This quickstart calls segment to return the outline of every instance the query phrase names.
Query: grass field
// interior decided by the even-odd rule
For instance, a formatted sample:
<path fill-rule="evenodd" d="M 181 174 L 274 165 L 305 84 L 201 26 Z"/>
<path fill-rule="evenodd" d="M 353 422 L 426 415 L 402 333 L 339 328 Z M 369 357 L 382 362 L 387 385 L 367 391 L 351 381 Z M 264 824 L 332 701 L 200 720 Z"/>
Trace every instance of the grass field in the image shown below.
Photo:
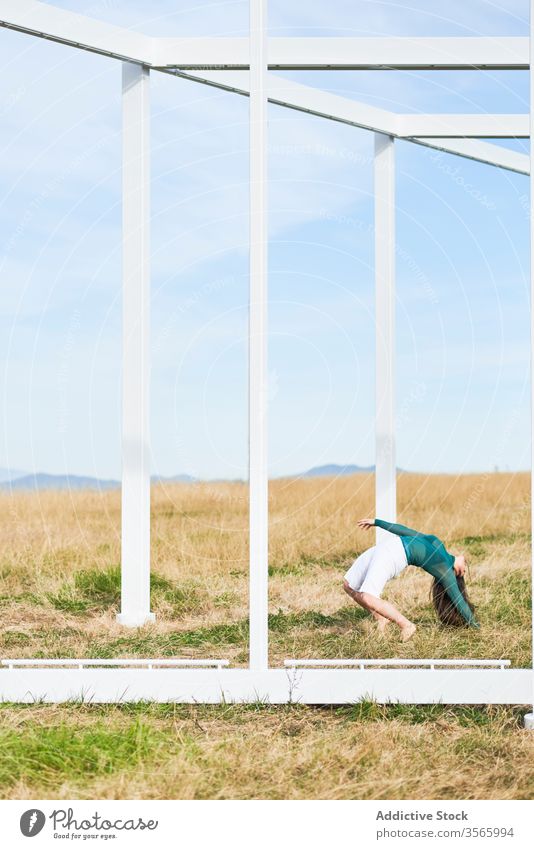
<path fill-rule="evenodd" d="M 534 736 L 520 730 L 522 709 L 377 706 L 368 703 L 348 708 L 241 706 L 1 706 L 0 793 L 4 798 L 59 797 L 108 798 L 530 798 L 534 795 Z M 247 664 L 248 492 L 242 483 L 160 486 L 153 491 L 152 597 L 157 623 L 130 632 L 114 622 L 119 600 L 119 536 L 120 500 L 118 492 L 0 495 L 2 546 L 0 567 L 1 653 L 3 657 L 219 656 L 237 665 Z M 271 665 L 280 664 L 285 657 L 506 657 L 516 666 L 530 666 L 530 478 L 525 474 L 429 476 L 403 474 L 399 479 L 400 522 L 439 534 L 452 551 L 465 551 L 469 564 L 468 585 L 482 630 L 439 628 L 429 600 L 430 578 L 412 566 L 388 586 L 385 595 L 420 626 L 412 642 L 401 644 L 394 625 L 381 637 L 367 616 L 341 591 L 342 575 L 354 557 L 374 540 L 356 527 L 356 519 L 373 514 L 374 484 L 372 476 L 274 481 L 270 488 L 270 623 Z"/>

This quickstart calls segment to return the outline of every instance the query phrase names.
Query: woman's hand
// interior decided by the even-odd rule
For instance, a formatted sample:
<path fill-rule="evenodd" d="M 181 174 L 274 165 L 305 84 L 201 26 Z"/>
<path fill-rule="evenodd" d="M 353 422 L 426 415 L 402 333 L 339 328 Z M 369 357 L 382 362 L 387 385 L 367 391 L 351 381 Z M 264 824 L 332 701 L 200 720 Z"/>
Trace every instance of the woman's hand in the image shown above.
<path fill-rule="evenodd" d="M 357 524 L 361 528 L 365 530 L 369 530 L 370 528 L 374 526 L 374 519 L 362 519 L 364 520 L 359 520 Z"/>
<path fill-rule="evenodd" d="M 459 555 L 455 557 L 455 562 L 453 567 L 455 573 L 457 577 L 464 576 L 466 569 L 466 563 L 464 555 Z"/>

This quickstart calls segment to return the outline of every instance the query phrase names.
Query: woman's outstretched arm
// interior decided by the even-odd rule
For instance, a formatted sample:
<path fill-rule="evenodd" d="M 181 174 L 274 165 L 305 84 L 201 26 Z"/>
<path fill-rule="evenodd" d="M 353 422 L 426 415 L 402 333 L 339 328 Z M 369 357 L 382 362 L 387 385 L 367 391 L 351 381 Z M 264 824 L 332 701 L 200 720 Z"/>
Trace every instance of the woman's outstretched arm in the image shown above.
<path fill-rule="evenodd" d="M 418 534 L 419 532 L 400 524 L 388 522 L 377 518 L 374 521 L 374 525 L 378 527 L 400 536 L 413 536 Z"/>

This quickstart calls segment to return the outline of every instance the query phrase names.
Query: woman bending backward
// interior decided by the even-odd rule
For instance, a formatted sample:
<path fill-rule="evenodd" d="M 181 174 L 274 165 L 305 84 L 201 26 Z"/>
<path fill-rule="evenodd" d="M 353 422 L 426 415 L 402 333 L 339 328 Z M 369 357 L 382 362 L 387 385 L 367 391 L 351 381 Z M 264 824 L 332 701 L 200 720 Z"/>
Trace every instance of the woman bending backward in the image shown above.
<path fill-rule="evenodd" d="M 442 623 L 455 626 L 468 625 L 476 628 L 480 627 L 474 615 L 472 606 L 467 598 L 464 581 L 465 559 L 463 555 L 454 556 L 448 552 L 443 543 L 437 536 L 418 532 L 402 525 L 376 519 L 358 521 L 359 526 L 367 530 L 373 526 L 381 528 L 393 535 L 360 555 L 345 575 L 344 590 L 360 605 L 371 612 L 382 630 L 391 620 L 399 626 L 402 640 L 409 640 L 416 631 L 416 626 L 399 612 L 392 604 L 379 598 L 386 582 L 400 573 L 406 565 L 417 565 L 434 577 L 432 592 L 434 605 Z"/>

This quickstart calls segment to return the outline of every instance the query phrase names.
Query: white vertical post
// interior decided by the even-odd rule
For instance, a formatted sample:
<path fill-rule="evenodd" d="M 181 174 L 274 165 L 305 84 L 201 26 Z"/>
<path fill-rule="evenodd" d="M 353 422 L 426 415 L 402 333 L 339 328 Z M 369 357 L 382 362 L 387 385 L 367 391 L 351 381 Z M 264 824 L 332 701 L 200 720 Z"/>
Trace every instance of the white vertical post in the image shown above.
<path fill-rule="evenodd" d="M 395 444 L 395 215 L 395 166 L 393 137 L 375 132 L 374 177 L 375 220 L 376 363 L 375 420 L 376 455 L 375 462 L 375 516 L 390 521 L 396 521 L 396 467 Z M 377 529 L 377 542 L 387 532 Z"/>
<path fill-rule="evenodd" d="M 123 329 L 122 396 L 122 542 L 121 565 L 121 612 L 117 618 L 121 624 L 132 627 L 140 626 L 155 618 L 150 612 L 150 457 L 149 434 L 149 385 L 150 363 L 149 340 L 150 308 L 149 207 L 150 177 L 149 169 L 150 151 L 149 120 L 150 116 L 149 83 L 149 70 L 145 67 L 124 62 L 122 68 L 123 147 L 122 151 L 123 247 Z"/>
<path fill-rule="evenodd" d="M 531 397 L 530 401 L 531 411 L 531 529 L 534 534 L 534 378 L 534 192 L 533 175 L 534 159 L 532 148 L 534 137 L 534 0 L 531 0 L 530 5 L 530 175 L 529 179 L 530 183 L 530 341 Z M 531 591 L 532 625 L 531 637 L 532 641 L 532 700 L 533 708 L 531 713 L 525 715 L 524 722 L 527 729 L 534 730 L 534 537 L 531 542 Z"/>
<path fill-rule="evenodd" d="M 249 503 L 250 589 L 249 610 L 250 632 L 249 664 L 253 671 L 262 671 L 268 668 L 268 493 L 266 401 L 267 395 L 267 107 L 267 44 L 266 40 L 267 0 L 250 0 L 250 100 L 250 284 L 249 345 Z"/>

